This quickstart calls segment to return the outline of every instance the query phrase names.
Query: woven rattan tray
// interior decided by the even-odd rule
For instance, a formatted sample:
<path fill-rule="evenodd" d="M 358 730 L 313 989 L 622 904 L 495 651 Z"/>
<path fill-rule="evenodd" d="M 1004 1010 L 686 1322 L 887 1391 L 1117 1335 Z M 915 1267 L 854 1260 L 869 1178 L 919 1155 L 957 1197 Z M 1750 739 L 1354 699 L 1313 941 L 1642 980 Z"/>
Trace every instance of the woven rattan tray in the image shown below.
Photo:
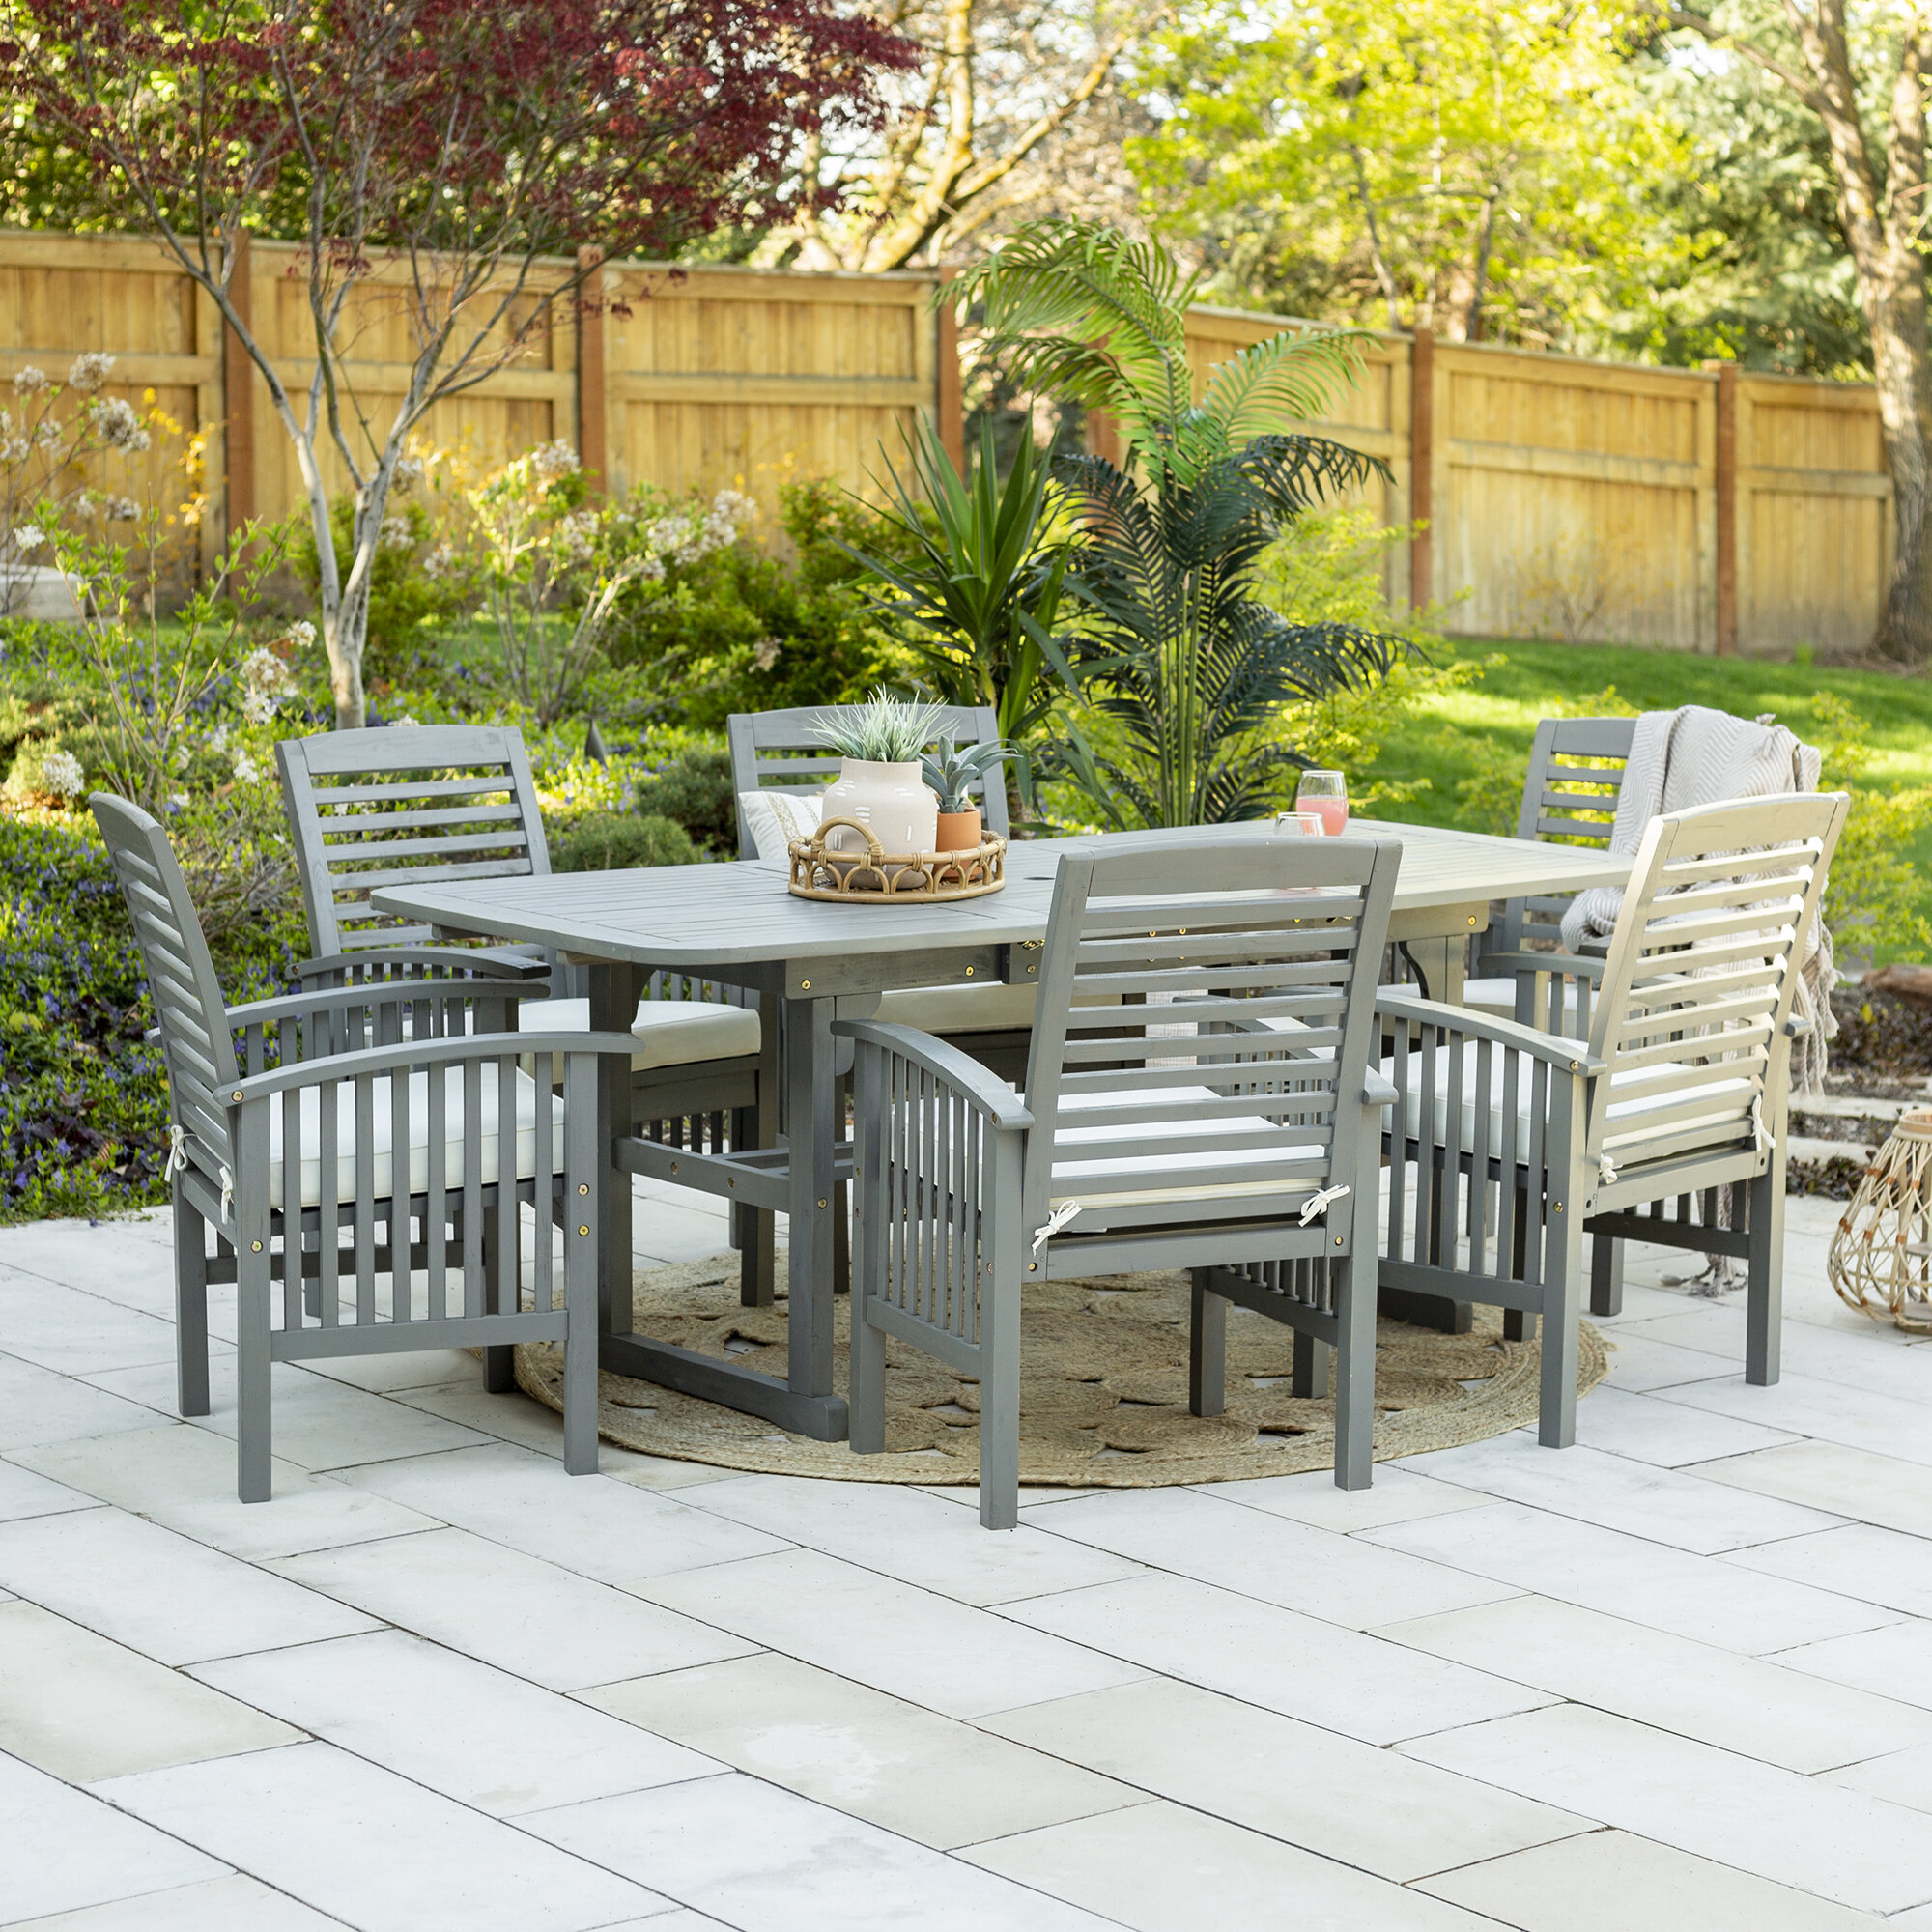
<path fill-rule="evenodd" d="M 1005 886 L 1006 838 L 986 834 L 977 847 L 942 853 L 888 854 L 868 828 L 852 819 L 835 818 L 824 821 L 810 838 L 793 839 L 788 846 L 790 894 L 818 900 L 875 904 L 884 900 L 930 902 L 968 898 L 996 892 Z M 841 826 L 858 832 L 865 841 L 865 851 L 827 850 L 826 835 Z"/>

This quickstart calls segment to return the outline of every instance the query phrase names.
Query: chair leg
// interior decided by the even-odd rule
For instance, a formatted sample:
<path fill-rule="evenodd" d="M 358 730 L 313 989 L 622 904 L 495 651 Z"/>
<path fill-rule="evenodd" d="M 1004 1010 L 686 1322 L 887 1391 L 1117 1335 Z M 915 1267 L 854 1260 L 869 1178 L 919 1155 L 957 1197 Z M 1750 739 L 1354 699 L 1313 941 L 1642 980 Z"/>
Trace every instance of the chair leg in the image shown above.
<path fill-rule="evenodd" d="M 1320 1338 L 1297 1331 L 1293 1335 L 1291 1381 L 1291 1396 L 1303 1399 L 1323 1399 L 1331 1392 L 1333 1350 Z"/>
<path fill-rule="evenodd" d="M 1781 1147 L 1765 1175 L 1749 1182 L 1746 1191 L 1748 1221 L 1746 1381 L 1762 1387 L 1777 1383 L 1780 1374 L 1782 1272 L 1785 1185 Z"/>
<path fill-rule="evenodd" d="M 1625 1247 L 1621 1239 L 1600 1235 L 1591 1237 L 1591 1274 L 1589 1306 L 1592 1316 L 1613 1317 L 1621 1314 L 1623 1302 Z"/>
<path fill-rule="evenodd" d="M 1503 1336 L 1506 1341 L 1523 1341 L 1534 1340 L 1538 1331 L 1538 1317 L 1534 1312 L 1505 1308 L 1503 1312 Z"/>
<path fill-rule="evenodd" d="M 1575 1438 L 1581 1264 L 1580 1221 L 1567 1213 L 1559 1217 L 1552 1215 L 1544 1236 L 1545 1272 L 1541 1351 L 1539 1441 L 1546 1447 L 1570 1447 Z"/>
<path fill-rule="evenodd" d="M 493 1314 L 506 1312 L 502 1296 L 502 1266 L 501 1244 L 496 1233 L 496 1215 L 486 1212 L 483 1218 L 482 1252 L 485 1282 L 485 1308 Z M 514 1352 L 512 1345 L 488 1345 L 483 1349 L 485 1388 L 490 1394 L 515 1393 Z"/>
<path fill-rule="evenodd" d="M 259 1225 L 262 1234 L 252 1239 L 244 1228 L 236 1242 L 238 1289 L 238 1495 L 243 1503 L 268 1501 L 270 1497 L 272 1446 L 270 1384 L 271 1264 L 265 1218 Z"/>
<path fill-rule="evenodd" d="M 183 1417 L 206 1415 L 210 1412 L 208 1350 L 206 1220 L 187 1199 L 177 1176 L 173 1188 L 173 1217 L 175 1240 L 178 1374 L 178 1408 Z"/>
<path fill-rule="evenodd" d="M 1330 1263 L 1336 1284 L 1335 1303 L 1339 1342 L 1334 1378 L 1336 1410 L 1334 1478 L 1337 1487 L 1347 1490 L 1365 1490 L 1372 1485 L 1374 1459 L 1376 1328 L 1376 1252 L 1371 1235 L 1371 1246 L 1347 1261 Z"/>
<path fill-rule="evenodd" d="M 1192 1270 L 1189 1372 L 1189 1410 L 1194 1416 L 1219 1416 L 1225 1412 L 1226 1366 L 1225 1339 L 1228 1300 L 1207 1289 L 1208 1270 Z"/>
<path fill-rule="evenodd" d="M 566 1472 L 573 1476 L 598 1473 L 598 1429 L 600 1321 L 600 1242 L 596 1231 L 603 1225 L 605 1170 L 597 1158 L 597 1110 L 590 1100 L 590 1079 L 568 1080 L 565 1129 L 565 1177 L 589 1177 L 590 1191 L 582 1220 L 568 1214 L 563 1227 L 563 1282 L 566 1321 L 563 1387 L 564 1462 Z M 592 1230 L 588 1237 L 578 1235 L 579 1225 Z M 612 1181 L 628 1186 L 628 1178 L 616 1175 Z"/>
<path fill-rule="evenodd" d="M 1018 1525 L 1020 1349 L 1020 1278 L 1016 1263 L 1002 1256 L 982 1278 L 980 1316 L 980 1520 L 986 1529 L 1010 1529 Z"/>

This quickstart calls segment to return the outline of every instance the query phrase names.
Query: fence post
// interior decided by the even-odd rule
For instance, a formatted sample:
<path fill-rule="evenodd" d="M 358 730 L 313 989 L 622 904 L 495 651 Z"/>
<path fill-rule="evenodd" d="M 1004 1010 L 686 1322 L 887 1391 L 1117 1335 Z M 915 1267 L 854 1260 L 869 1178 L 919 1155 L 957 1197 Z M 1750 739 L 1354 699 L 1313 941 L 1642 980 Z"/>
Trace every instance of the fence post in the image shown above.
<path fill-rule="evenodd" d="M 1432 599 L 1434 584 L 1433 554 L 1433 456 L 1434 435 L 1433 329 L 1420 324 L 1412 331 L 1410 354 L 1410 384 L 1409 519 L 1412 528 L 1410 544 L 1410 607 L 1423 610 Z"/>
<path fill-rule="evenodd" d="M 936 380 L 935 412 L 939 436 L 946 452 L 962 480 L 967 472 L 963 416 L 963 389 L 956 313 L 951 303 L 943 300 L 936 306 L 935 376 Z M 940 291 L 956 275 L 956 269 L 941 269 Z"/>
<path fill-rule="evenodd" d="M 579 269 L 587 270 L 577 299 L 577 398 L 579 457 L 592 495 L 603 496 L 609 493 L 607 420 L 605 309 L 601 266 L 605 251 L 587 244 L 578 250 Z"/>
<path fill-rule="evenodd" d="M 235 330 L 224 322 L 222 332 L 222 374 L 224 420 L 224 530 L 229 541 L 257 513 L 254 420 L 254 364 Z M 253 331 L 251 240 L 245 229 L 238 231 L 235 265 L 229 287 L 229 301 L 239 319 Z"/>
<path fill-rule="evenodd" d="M 1716 570 L 1716 654 L 1721 657 L 1736 655 L 1738 644 L 1737 581 L 1737 365 L 1729 361 L 1716 364 L 1717 379 L 1715 460 Z"/>

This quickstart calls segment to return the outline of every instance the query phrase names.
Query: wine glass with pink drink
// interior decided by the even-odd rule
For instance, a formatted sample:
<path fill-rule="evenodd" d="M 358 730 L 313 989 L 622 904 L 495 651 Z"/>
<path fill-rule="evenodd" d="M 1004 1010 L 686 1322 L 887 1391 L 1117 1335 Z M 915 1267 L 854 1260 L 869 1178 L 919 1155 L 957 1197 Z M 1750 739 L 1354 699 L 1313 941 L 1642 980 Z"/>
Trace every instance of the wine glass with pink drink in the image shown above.
<path fill-rule="evenodd" d="M 1312 812 L 1321 819 L 1327 836 L 1336 837 L 1346 834 L 1349 815 L 1349 805 L 1345 774 L 1340 771 L 1311 769 L 1301 773 L 1295 803 L 1296 812 Z"/>

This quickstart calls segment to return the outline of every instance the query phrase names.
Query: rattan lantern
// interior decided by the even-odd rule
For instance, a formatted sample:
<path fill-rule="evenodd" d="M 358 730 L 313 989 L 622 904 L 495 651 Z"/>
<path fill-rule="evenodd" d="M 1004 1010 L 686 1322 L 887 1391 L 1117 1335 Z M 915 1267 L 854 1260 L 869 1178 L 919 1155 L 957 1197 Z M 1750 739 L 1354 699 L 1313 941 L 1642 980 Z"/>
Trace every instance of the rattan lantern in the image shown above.
<path fill-rule="evenodd" d="M 1889 1316 L 1900 1329 L 1932 1334 L 1932 1107 L 1904 1113 L 1873 1160 L 1833 1237 L 1828 1264 L 1829 1278 L 1843 1301 L 1879 1321 Z"/>

